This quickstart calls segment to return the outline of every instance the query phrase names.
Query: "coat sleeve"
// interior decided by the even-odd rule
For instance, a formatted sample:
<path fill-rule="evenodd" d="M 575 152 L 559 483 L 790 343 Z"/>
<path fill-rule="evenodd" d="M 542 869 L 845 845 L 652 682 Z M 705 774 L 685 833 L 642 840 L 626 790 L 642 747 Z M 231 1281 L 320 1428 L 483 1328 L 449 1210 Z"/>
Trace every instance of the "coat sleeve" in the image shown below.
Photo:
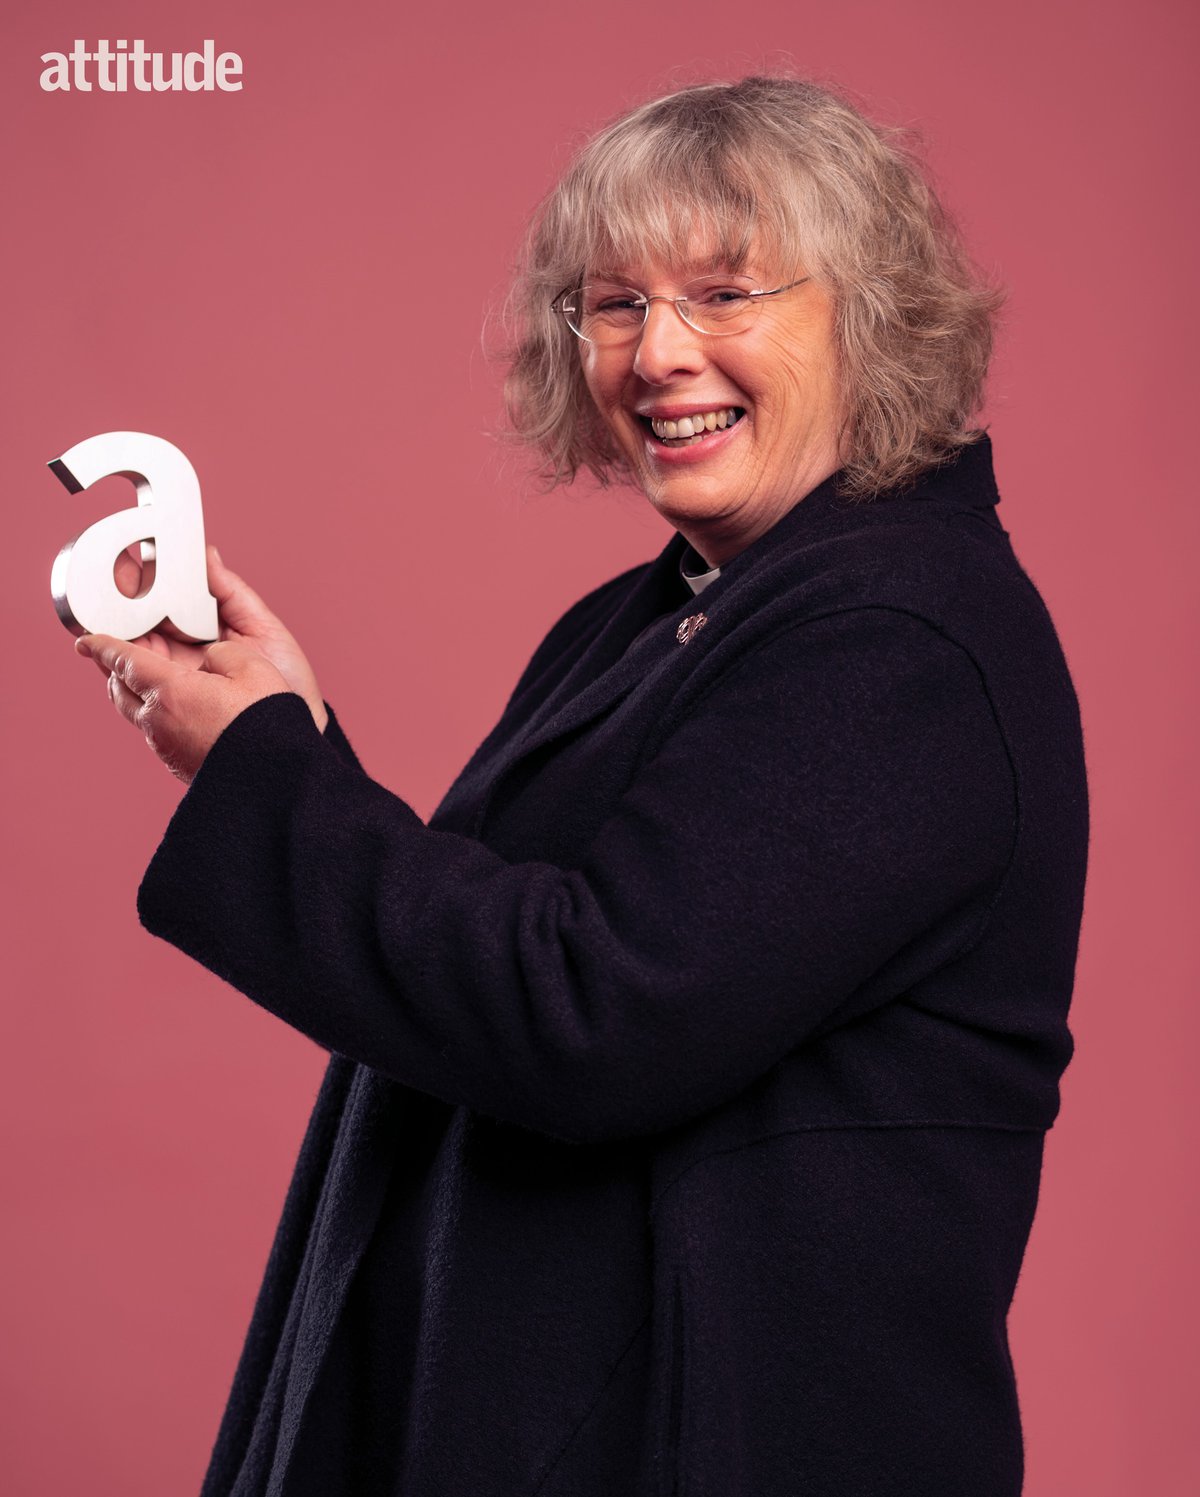
<path fill-rule="evenodd" d="M 501 1119 L 581 1142 L 647 1134 L 695 1118 L 739 1093 L 825 1022 L 890 958 L 939 924 L 987 908 L 1011 856 L 1015 809 L 1013 772 L 980 673 L 968 654 L 920 618 L 866 607 L 786 629 L 737 661 L 663 734 L 578 867 L 506 861 L 476 840 L 426 827 L 410 807 L 346 760 L 317 730 L 301 698 L 282 692 L 250 705 L 222 732 L 179 805 L 138 891 L 141 922 L 323 1046 L 360 1061 L 404 1084 Z"/>
<path fill-rule="evenodd" d="M 329 718 L 323 734 L 325 741 L 330 744 L 346 764 L 362 770 L 361 764 L 329 702 L 323 702 Z"/>

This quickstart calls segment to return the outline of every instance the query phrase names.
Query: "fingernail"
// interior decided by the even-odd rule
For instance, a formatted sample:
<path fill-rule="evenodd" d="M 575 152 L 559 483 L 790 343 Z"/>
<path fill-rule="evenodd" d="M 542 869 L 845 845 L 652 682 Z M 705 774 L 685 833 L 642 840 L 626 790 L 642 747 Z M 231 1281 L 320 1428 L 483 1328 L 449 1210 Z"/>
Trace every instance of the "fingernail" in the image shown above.
<path fill-rule="evenodd" d="M 212 548 L 215 558 L 219 564 L 224 565 L 219 551 L 215 545 Z"/>
<path fill-rule="evenodd" d="M 90 658 L 93 654 L 91 646 L 81 637 L 76 639 L 74 647 L 77 653 L 83 656 Z"/>

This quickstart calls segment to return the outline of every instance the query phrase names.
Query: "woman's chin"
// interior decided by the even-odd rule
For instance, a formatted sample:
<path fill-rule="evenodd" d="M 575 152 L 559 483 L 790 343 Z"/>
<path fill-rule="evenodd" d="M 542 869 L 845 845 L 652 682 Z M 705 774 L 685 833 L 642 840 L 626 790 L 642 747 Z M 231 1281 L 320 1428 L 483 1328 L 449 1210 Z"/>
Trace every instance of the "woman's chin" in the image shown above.
<path fill-rule="evenodd" d="M 643 492 L 651 505 L 672 527 L 685 531 L 690 539 L 708 527 L 725 528 L 742 506 L 730 497 L 739 491 L 715 477 L 693 472 L 688 474 L 678 473 L 665 478 L 658 474 L 642 483 Z"/>

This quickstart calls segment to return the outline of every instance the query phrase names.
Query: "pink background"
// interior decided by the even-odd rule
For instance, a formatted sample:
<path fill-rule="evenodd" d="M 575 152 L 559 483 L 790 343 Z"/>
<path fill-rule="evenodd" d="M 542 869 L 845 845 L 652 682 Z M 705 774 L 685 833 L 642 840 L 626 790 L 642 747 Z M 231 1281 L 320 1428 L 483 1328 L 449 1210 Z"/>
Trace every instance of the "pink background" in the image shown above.
<path fill-rule="evenodd" d="M 668 533 L 640 498 L 577 489 L 536 498 L 516 456 L 487 435 L 499 420 L 496 376 L 480 345 L 484 314 L 500 297 L 524 218 L 581 137 L 615 112 L 674 85 L 787 63 L 851 89 L 878 118 L 916 125 L 978 257 L 1012 292 L 989 408 L 1007 528 L 1056 619 L 1083 705 L 1094 809 L 1094 847 L 1072 1026 L 1078 1041 L 1010 1326 L 1027 1434 L 1029 1497 L 1183 1497 L 1200 1489 L 1194 1432 L 1196 920 L 1195 669 L 1197 509 L 1181 433 L 1197 406 L 1191 146 L 1196 25 L 1183 2 L 911 0 L 800 7 L 790 0 L 566 8 L 540 0 L 497 5 L 64 3 L 5 7 L 0 53 L 3 136 L 3 449 L 10 579 L 0 601 L 7 640 L 3 1064 L 2 1478 L 8 1494 L 150 1497 L 197 1491 L 324 1057 L 315 1046 L 138 926 L 134 890 L 182 790 L 111 708 L 95 668 L 75 658 L 48 598 L 50 560 L 85 524 L 133 500 L 121 479 L 71 499 L 44 465 L 77 440 L 116 427 L 165 435 L 188 454 L 201 476 L 209 538 L 296 631 L 369 771 L 426 814 L 491 723 L 544 627 L 581 591 L 658 550 Z M 39 54 L 68 48 L 77 36 L 187 51 L 207 37 L 244 57 L 245 90 L 239 94 L 42 94 Z"/>

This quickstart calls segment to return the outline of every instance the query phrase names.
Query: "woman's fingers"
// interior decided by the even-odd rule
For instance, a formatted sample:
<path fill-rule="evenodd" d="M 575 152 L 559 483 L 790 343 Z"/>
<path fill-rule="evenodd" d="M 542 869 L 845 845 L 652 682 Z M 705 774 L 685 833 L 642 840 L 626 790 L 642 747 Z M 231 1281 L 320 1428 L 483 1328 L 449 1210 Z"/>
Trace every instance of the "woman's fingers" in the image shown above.
<path fill-rule="evenodd" d="M 320 687 L 311 665 L 297 641 L 252 588 L 239 575 L 225 567 L 215 546 L 205 547 L 209 589 L 218 602 L 221 631 L 220 647 L 231 645 L 250 651 L 280 676 L 286 687 L 304 698 L 320 731 L 324 731 L 328 718 Z M 182 639 L 168 619 L 127 648 L 130 663 L 138 659 L 137 653 L 177 669 L 223 673 L 211 654 L 215 646 Z M 78 647 L 81 653 L 90 653 L 106 678 L 112 671 L 113 650 L 122 643 L 107 635 L 82 636 L 96 648 Z M 127 552 L 122 553 L 113 572 L 126 596 L 135 596 L 144 572 Z M 118 669 L 120 684 L 139 696 L 139 680 Z M 240 657 L 218 652 L 217 660 L 232 660 L 237 675 L 244 665 Z M 114 687 L 110 690 L 116 704 L 136 709 Z M 153 676 L 145 676 L 146 683 L 153 688 Z M 112 641 L 101 649 L 98 641 Z"/>
<path fill-rule="evenodd" d="M 230 631 L 240 636 L 252 636 L 268 630 L 286 634 L 282 624 L 253 589 L 241 578 L 223 565 L 216 547 L 210 545 L 205 548 L 208 589 L 217 601 L 223 632 Z M 144 566 L 127 549 L 119 554 L 114 565 L 114 579 L 119 591 L 126 597 L 135 598 L 143 587 Z M 168 618 L 158 626 L 158 631 L 171 656 L 194 666 L 198 665 L 204 645 L 197 646 L 182 636 Z"/>
<path fill-rule="evenodd" d="M 158 654 L 195 669 L 200 665 L 205 645 L 188 640 L 180 635 L 168 618 L 162 621 L 154 630 L 131 641 L 150 649 Z M 138 542 L 134 547 L 120 552 L 114 564 L 114 580 L 118 590 L 127 598 L 136 598 L 142 588 L 145 572 L 143 565 L 131 551 L 138 549 Z M 97 667 L 107 675 L 109 669 L 97 660 Z"/>
<path fill-rule="evenodd" d="M 168 632 L 167 624 L 160 624 L 155 630 L 135 642 L 144 643 L 156 653 L 190 669 L 199 669 L 207 645 L 182 639 Z"/>
<path fill-rule="evenodd" d="M 149 633 L 132 642 L 143 645 L 162 657 L 169 658 L 174 658 L 168 640 L 156 630 Z"/>
<path fill-rule="evenodd" d="M 123 717 L 138 729 L 168 770 L 189 784 L 215 741 L 227 725 L 253 701 L 289 689 L 283 676 L 252 646 L 231 641 L 219 642 L 206 646 L 200 670 L 183 666 L 148 645 L 123 641 L 112 636 L 95 634 L 78 638 L 74 648 L 108 671 L 109 697 Z"/>
<path fill-rule="evenodd" d="M 129 642 L 133 645 L 145 648 L 162 657 L 169 659 L 177 658 L 167 640 L 159 633 L 154 631 Z M 112 673 L 111 667 L 101 658 L 85 648 L 78 651 L 83 656 L 92 658 L 94 665 L 107 679 Z M 79 637 L 89 641 L 97 636 L 84 635 Z M 200 663 L 198 657 L 196 663 Z"/>
<path fill-rule="evenodd" d="M 141 730 L 142 724 L 138 715 L 145 707 L 144 699 L 129 689 L 115 672 L 110 672 L 108 679 L 109 696 L 120 713 L 134 726 Z"/>
<path fill-rule="evenodd" d="M 114 580 L 118 589 L 125 597 L 132 598 L 138 595 L 142 582 L 143 568 L 139 561 L 134 559 L 127 550 L 121 550 L 114 565 Z"/>
<path fill-rule="evenodd" d="M 219 604 L 223 637 L 256 649 L 281 675 L 289 688 L 306 699 L 319 730 L 324 731 L 328 716 L 316 676 L 298 641 L 248 584 L 223 564 L 216 547 L 208 545 L 209 585 Z"/>
<path fill-rule="evenodd" d="M 123 717 L 140 731 L 144 731 L 143 715 L 148 701 L 181 668 L 149 647 L 116 639 L 106 635 L 86 635 L 77 639 L 75 648 L 79 654 L 90 657 L 102 671 L 107 672 L 109 697 Z"/>
<path fill-rule="evenodd" d="M 107 677 L 112 674 L 111 668 L 100 659 L 91 656 L 90 651 L 77 649 L 77 652 L 86 658 L 91 658 L 93 663 L 103 676 Z"/>
<path fill-rule="evenodd" d="M 185 668 L 145 647 L 103 634 L 90 634 L 79 637 L 74 644 L 77 653 L 93 659 L 100 668 L 112 674 L 130 691 L 143 699 L 152 690 L 160 687 Z"/>
<path fill-rule="evenodd" d="M 222 621 L 240 634 L 250 636 L 261 633 L 264 626 L 283 630 L 284 626 L 255 591 L 238 575 L 224 565 L 215 546 L 210 545 L 206 547 L 208 562 L 208 577 L 210 590 L 218 602 Z"/>

